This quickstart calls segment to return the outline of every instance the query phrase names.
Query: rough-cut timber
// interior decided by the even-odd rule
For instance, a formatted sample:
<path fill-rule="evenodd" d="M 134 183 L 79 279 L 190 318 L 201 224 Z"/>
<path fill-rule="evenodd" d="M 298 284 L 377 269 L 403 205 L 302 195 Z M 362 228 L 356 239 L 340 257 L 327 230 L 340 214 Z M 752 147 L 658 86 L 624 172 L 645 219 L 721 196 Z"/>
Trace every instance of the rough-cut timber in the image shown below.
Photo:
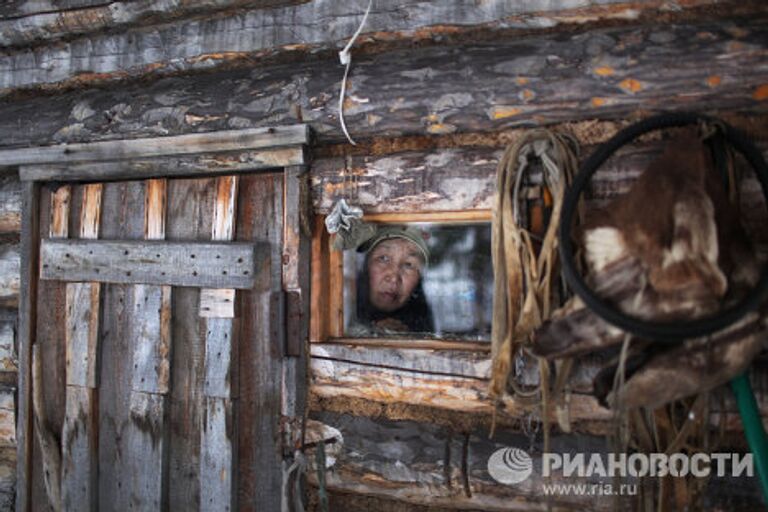
<path fill-rule="evenodd" d="M 20 256 L 19 252 L 20 248 L 17 242 L 0 244 L 0 305 L 14 307 L 18 304 L 20 282 Z"/>
<path fill-rule="evenodd" d="M 244 150 L 308 144 L 309 140 L 309 129 L 307 125 L 294 125 L 252 129 L 219 131 L 208 133 L 179 135 L 175 136 L 110 141 L 78 144 L 62 144 L 51 146 L 9 150 L 0 152 L 0 163 L 7 166 L 20 165 L 51 164 L 62 167 L 70 163 L 123 160 L 128 159 Z M 22 180 L 60 179 L 55 175 L 45 177 L 22 167 L 20 174 Z M 94 176 L 76 176 L 71 173 L 62 173 L 70 179 L 96 178 Z M 104 174 L 102 178 L 107 179 L 110 175 Z"/>
<path fill-rule="evenodd" d="M 229 174 L 250 171 L 260 171 L 280 168 L 291 165 L 297 165 L 306 162 L 305 150 L 300 147 L 292 147 L 267 150 L 207 153 L 197 155 L 150 158 L 133 158 L 125 161 L 72 164 L 65 166 L 52 164 L 48 165 L 24 166 L 21 170 L 25 180 L 60 181 L 110 180 L 149 178 L 158 176 L 173 177 L 186 177 Z M 9 227 L 12 227 L 12 204 L 9 208 Z M 3 226 L 3 217 L 0 215 L 0 230 Z"/>
<path fill-rule="evenodd" d="M 171 357 L 171 306 L 172 288 L 168 286 L 141 285 L 134 286 L 133 315 L 133 341 L 134 345 L 131 402 L 131 422 L 128 435 L 131 441 L 131 449 L 140 455 L 134 459 L 139 463 L 129 469 L 132 475 L 132 491 L 131 504 L 133 508 L 158 510 L 162 508 L 164 492 L 167 496 L 167 478 L 168 442 L 165 433 L 166 425 L 167 397 L 170 387 Z M 165 230 L 167 203 L 167 181 L 163 179 L 150 179 L 145 182 L 144 237 L 149 240 L 161 240 L 165 238 Z"/>
<path fill-rule="evenodd" d="M 21 194 L 21 189 L 17 173 L 13 172 L 0 175 L 0 233 L 18 233 L 21 229 L 21 205 L 22 201 Z"/>
<path fill-rule="evenodd" d="M 541 475 L 542 432 L 496 431 L 492 439 L 485 428 L 475 428 L 462 432 L 425 422 L 384 420 L 324 412 L 313 412 L 311 416 L 320 422 L 311 422 L 308 438 L 315 439 L 319 432 L 325 441 L 330 463 L 325 475 L 329 490 L 352 496 L 377 496 L 391 500 L 391 508 L 377 505 L 370 510 L 481 510 L 485 511 L 606 510 L 630 510 L 637 497 L 624 496 L 625 503 L 605 495 L 545 494 L 543 486 L 550 484 L 594 484 L 598 482 L 574 476 L 564 478 L 557 469 L 549 479 Z M 750 491 L 752 485 L 743 478 L 709 478 L 702 506 L 709 510 L 725 509 L 744 512 L 761 507 L 760 496 Z M 525 450 L 533 459 L 533 470 L 529 479 L 515 485 L 500 485 L 487 471 L 489 459 L 498 450 L 511 447 Z M 579 434 L 564 435 L 554 431 L 551 441 L 554 452 L 571 451 L 600 455 L 605 462 L 612 449 L 606 438 Z M 621 482 L 605 479 L 613 485 L 636 484 L 638 492 L 641 484 L 635 479 L 629 478 Z M 352 511 L 360 507 L 343 507 L 344 499 L 340 499 L 330 510 Z M 308 478 L 313 485 L 317 485 L 316 471 L 313 466 L 308 472 Z M 307 453 L 310 460 L 314 459 L 314 447 Z"/>
<path fill-rule="evenodd" d="M 200 468 L 201 490 L 201 511 L 237 510 L 237 468 L 236 419 L 237 375 L 235 362 L 237 358 L 237 341 L 234 335 L 236 331 L 234 300 L 222 303 L 230 307 L 224 309 L 221 319 L 212 317 L 211 313 L 218 308 L 210 306 L 210 296 L 228 295 L 228 290 L 218 290 L 202 289 L 201 294 L 200 314 L 206 317 L 204 385 L 205 402 L 204 427 L 201 436 L 201 464 Z M 233 176 L 223 176 L 216 179 L 216 195 L 213 213 L 211 239 L 217 241 L 232 241 L 235 234 L 239 177 Z M 204 311 L 207 303 L 208 310 Z"/>
<path fill-rule="evenodd" d="M 65 365 L 66 385 L 65 414 L 61 437 L 61 505 L 64 511 L 85 510 L 96 511 L 98 507 L 98 431 L 99 337 L 101 306 L 101 284 L 96 282 L 66 284 L 66 360 Z M 82 187 L 79 233 L 81 239 L 97 239 L 100 231 L 103 188 L 102 184 L 90 184 Z M 70 209 L 68 203 L 55 194 L 51 206 L 60 210 L 52 216 L 52 226 L 63 234 L 63 223 L 58 218 Z M 56 468 L 47 468 L 50 472 Z"/>
<path fill-rule="evenodd" d="M 47 280 L 84 281 L 136 284 L 151 284 L 181 286 L 247 289 L 253 286 L 254 248 L 252 244 L 236 243 L 169 242 L 151 241 L 138 242 L 132 241 L 108 241 L 88 242 L 80 240 L 61 241 L 47 239 L 41 243 L 41 278 Z"/>
<path fill-rule="evenodd" d="M 14 46 L 27 45 L 112 28 L 131 26 L 156 21 L 166 22 L 185 16 L 206 14 L 210 16 L 220 10 L 244 6 L 253 9 L 287 5 L 308 0 L 188 0 L 168 2 L 159 2 L 155 0 L 123 1 L 103 0 L 16 0 L 5 2 L 0 8 L 0 46 Z"/>
<path fill-rule="evenodd" d="M 686 24 L 630 26 L 563 34 L 555 38 L 538 35 L 498 40 L 488 44 L 402 50 L 358 57 L 349 78 L 345 117 L 352 136 L 361 141 L 368 137 L 500 130 L 506 128 L 594 118 L 618 118 L 646 110 L 708 110 L 714 108 L 740 111 L 765 112 L 768 80 L 768 28 L 764 14 L 756 13 L 750 18 Z M 338 95 L 343 69 L 325 60 L 200 75 L 194 78 L 176 77 L 101 91 L 77 92 L 4 104 L 0 132 L 5 146 L 134 138 L 305 122 L 311 125 L 321 142 L 344 140 L 338 121 Z"/>
<path fill-rule="evenodd" d="M 98 33 L 63 43 L 55 47 L 21 48 L 0 60 L 0 69 L 3 73 L 2 89 L 63 81 L 81 73 L 106 75 L 130 72 L 136 75 L 182 69 L 206 69 L 229 60 L 234 56 L 251 57 L 295 51 L 314 51 L 338 47 L 356 31 L 366 5 L 357 5 L 354 15 L 346 2 L 313 1 L 296 6 L 273 10 L 240 10 L 229 15 L 199 18 L 172 24 L 165 24 L 108 34 Z M 427 0 L 402 2 L 397 8 L 375 1 L 366 28 L 370 38 L 386 41 L 410 38 L 430 39 L 430 27 L 446 27 L 435 31 L 434 37 L 461 30 L 462 25 L 481 25 L 484 29 L 505 28 L 548 28 L 563 22 L 579 23 L 592 18 L 638 18 L 642 9 L 636 4 L 623 4 L 616 0 L 601 0 L 593 3 L 620 4 L 610 9 L 600 9 L 567 11 L 573 7 L 584 7 L 589 4 L 583 0 L 575 2 L 534 0 L 522 4 L 491 0 L 481 7 L 456 0 L 444 1 L 436 4 Z M 45 37 L 46 28 L 59 20 L 62 26 L 58 29 L 82 32 L 76 16 L 60 19 L 51 16 L 21 20 L 17 23 L 0 23 L 0 44 L 21 43 L 25 35 L 17 36 L 18 25 L 26 26 L 31 37 Z M 139 12 L 150 1 L 117 2 L 107 9 L 81 12 L 81 23 L 91 15 L 95 31 L 116 16 L 131 17 L 129 5 L 134 4 Z M 712 4 L 711 0 L 688 1 L 689 4 Z M 657 9 L 661 3 L 653 0 L 646 8 Z M 566 10 L 548 17 L 546 11 Z M 29 62 L 45 63 L 33 68 Z M 545 16 L 525 16 L 531 12 Z"/>
<path fill-rule="evenodd" d="M 491 362 L 488 353 L 452 350 L 430 350 L 390 348 L 367 346 L 357 346 L 350 344 L 313 343 L 310 347 L 312 359 L 320 360 L 343 361 L 384 368 L 391 368 L 418 371 L 426 373 L 450 376 L 471 377 L 487 380 L 490 376 L 490 368 Z"/>

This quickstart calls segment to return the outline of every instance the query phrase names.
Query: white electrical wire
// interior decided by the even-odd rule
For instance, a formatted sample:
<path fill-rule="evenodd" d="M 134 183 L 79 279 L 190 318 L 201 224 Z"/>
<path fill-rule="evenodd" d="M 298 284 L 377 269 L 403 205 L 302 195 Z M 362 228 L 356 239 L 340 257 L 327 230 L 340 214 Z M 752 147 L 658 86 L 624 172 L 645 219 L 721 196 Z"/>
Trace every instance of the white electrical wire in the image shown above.
<path fill-rule="evenodd" d="M 346 84 L 351 64 L 351 55 L 350 50 L 352 46 L 361 32 L 366 22 L 372 6 L 373 0 L 369 0 L 368 5 L 360 24 L 358 28 L 350 40 L 344 48 L 339 54 L 341 64 L 346 66 L 343 78 L 341 85 L 341 89 L 339 101 L 339 117 L 341 126 L 344 133 L 348 140 L 353 146 L 357 143 L 353 140 L 348 132 L 344 118 L 344 102 L 346 94 Z"/>

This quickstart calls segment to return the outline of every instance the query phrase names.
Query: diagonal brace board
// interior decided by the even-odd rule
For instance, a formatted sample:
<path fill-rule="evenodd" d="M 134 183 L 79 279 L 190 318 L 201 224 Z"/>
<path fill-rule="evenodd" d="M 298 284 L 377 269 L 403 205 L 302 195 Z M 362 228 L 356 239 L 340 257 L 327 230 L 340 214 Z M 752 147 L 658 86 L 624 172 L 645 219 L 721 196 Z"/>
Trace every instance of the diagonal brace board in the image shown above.
<path fill-rule="evenodd" d="M 133 284 L 151 284 L 194 287 L 250 289 L 254 284 L 255 246 L 251 243 L 214 243 L 146 241 L 108 241 L 54 240 L 48 239 L 41 242 L 41 280 L 86 281 Z"/>

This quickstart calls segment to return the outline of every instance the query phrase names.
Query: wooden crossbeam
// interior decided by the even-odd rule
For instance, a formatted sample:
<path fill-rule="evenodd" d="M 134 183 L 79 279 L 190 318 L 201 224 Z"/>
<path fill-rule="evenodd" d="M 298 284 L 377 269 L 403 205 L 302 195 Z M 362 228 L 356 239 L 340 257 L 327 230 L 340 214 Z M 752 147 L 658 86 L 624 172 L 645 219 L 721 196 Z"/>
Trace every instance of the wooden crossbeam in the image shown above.
<path fill-rule="evenodd" d="M 110 241 L 56 240 L 48 239 L 41 242 L 41 280 L 88 281 L 131 284 L 149 284 L 198 287 L 248 289 L 253 286 L 255 247 L 250 243 L 215 243 L 143 241 Z"/>

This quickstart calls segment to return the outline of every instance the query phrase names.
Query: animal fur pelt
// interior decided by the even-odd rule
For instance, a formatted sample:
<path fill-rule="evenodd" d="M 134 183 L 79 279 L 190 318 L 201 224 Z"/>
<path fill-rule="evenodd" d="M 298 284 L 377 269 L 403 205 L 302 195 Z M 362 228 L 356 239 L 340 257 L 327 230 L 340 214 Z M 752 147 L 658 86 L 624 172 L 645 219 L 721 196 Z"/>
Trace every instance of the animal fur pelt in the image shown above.
<path fill-rule="evenodd" d="M 682 321 L 712 315 L 725 305 L 735 302 L 758 280 L 760 267 L 739 220 L 738 210 L 729 200 L 706 145 L 692 128 L 672 140 L 665 151 L 639 178 L 628 193 L 614 200 L 605 208 L 589 212 L 579 235 L 591 285 L 606 300 L 628 314 L 647 320 Z M 623 404 L 634 406 L 655 406 L 709 389 L 725 382 L 746 368 L 763 346 L 765 324 L 754 316 L 707 340 L 700 340 L 672 346 L 633 338 L 626 366 L 626 385 L 621 392 Z M 587 309 L 577 297 L 555 312 L 534 334 L 533 352 L 540 356 L 551 359 L 587 353 L 620 344 L 625 334 Z M 598 374 L 595 387 L 600 398 L 606 398 L 616 370 L 615 365 Z"/>

